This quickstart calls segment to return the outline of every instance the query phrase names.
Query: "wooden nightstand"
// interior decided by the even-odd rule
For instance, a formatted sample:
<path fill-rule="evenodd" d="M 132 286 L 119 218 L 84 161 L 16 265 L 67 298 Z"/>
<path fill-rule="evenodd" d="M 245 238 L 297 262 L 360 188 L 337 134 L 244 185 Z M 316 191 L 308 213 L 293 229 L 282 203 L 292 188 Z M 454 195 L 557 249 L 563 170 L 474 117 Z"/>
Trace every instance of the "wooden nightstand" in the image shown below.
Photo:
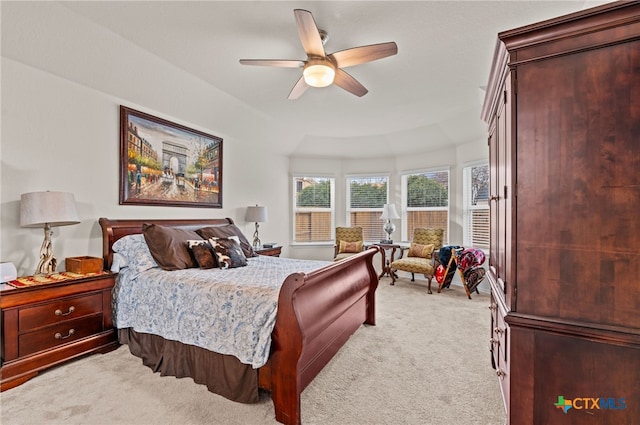
<path fill-rule="evenodd" d="M 258 249 L 253 250 L 258 254 L 261 255 L 279 257 L 281 253 L 282 246 L 275 246 L 270 248 L 261 247 Z"/>
<path fill-rule="evenodd" d="M 105 353 L 118 347 L 117 335 L 112 323 L 111 292 L 115 282 L 115 274 L 109 273 L 103 275 L 23 288 L 15 288 L 6 284 L 0 285 L 0 307 L 2 330 L 1 355 L 2 359 L 0 389 L 2 391 L 15 387 L 36 376 L 40 371 L 80 356 L 95 353 Z"/>

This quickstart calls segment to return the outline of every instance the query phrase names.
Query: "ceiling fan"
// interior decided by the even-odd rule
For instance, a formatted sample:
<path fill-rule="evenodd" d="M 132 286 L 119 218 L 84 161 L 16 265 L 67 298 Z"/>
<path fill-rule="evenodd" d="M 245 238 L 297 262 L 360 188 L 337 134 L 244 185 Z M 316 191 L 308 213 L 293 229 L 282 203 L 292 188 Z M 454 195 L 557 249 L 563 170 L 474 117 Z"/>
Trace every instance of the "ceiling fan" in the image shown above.
<path fill-rule="evenodd" d="M 294 100 L 300 97 L 310 86 L 317 87 L 326 87 L 333 83 L 345 90 L 359 97 L 363 96 L 369 91 L 353 77 L 342 69 L 348 67 L 380 59 L 397 54 L 397 46 L 395 42 L 389 42 L 356 47 L 340 51 L 327 55 L 324 49 L 327 33 L 317 27 L 311 12 L 301 9 L 295 9 L 294 13 L 300 39 L 307 56 L 307 60 L 279 60 L 257 59 L 241 59 L 240 64 L 289 68 L 303 68 L 303 75 L 296 83 L 288 96 L 288 100 Z"/>

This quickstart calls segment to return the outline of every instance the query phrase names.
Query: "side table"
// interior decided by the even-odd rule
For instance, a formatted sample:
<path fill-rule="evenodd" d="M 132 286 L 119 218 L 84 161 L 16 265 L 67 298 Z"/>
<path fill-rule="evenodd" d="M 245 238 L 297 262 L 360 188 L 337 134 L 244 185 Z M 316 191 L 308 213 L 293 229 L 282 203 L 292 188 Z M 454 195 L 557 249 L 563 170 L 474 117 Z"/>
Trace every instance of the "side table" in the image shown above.
<path fill-rule="evenodd" d="M 261 247 L 257 249 L 254 249 L 255 252 L 260 255 L 279 257 L 281 253 L 282 246 L 273 246 L 275 247 L 264 248 L 266 247 Z"/>
<path fill-rule="evenodd" d="M 381 261 L 382 271 L 378 278 L 380 279 L 386 275 L 392 278 L 392 273 L 390 265 L 395 259 L 396 250 L 400 249 L 402 254 L 402 249 L 408 247 L 408 244 L 393 243 L 389 244 L 385 243 L 374 243 L 373 245 L 380 248 L 381 256 Z M 390 256 L 387 259 L 386 251 L 391 250 Z"/>
<path fill-rule="evenodd" d="M 105 353 L 118 347 L 117 335 L 112 323 L 111 292 L 115 282 L 115 273 L 106 273 L 101 275 L 21 288 L 15 288 L 7 284 L 0 285 L 0 309 L 2 332 L 2 357 L 0 391 L 15 387 L 34 377 L 41 371 L 78 357 L 94 353 Z"/>

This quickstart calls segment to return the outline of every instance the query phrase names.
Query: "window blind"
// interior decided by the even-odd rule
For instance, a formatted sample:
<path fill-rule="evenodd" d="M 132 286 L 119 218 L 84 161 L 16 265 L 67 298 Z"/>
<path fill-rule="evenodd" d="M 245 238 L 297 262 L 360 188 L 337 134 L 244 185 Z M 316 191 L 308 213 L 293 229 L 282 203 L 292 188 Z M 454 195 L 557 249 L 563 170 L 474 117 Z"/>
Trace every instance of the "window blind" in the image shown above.
<path fill-rule="evenodd" d="M 350 226 L 354 226 L 362 227 L 364 239 L 371 241 L 385 239 L 385 234 L 383 228 L 384 221 L 380 219 L 384 205 L 388 199 L 388 176 L 369 176 L 365 177 L 347 177 L 347 222 Z"/>
<path fill-rule="evenodd" d="M 489 197 L 489 168 L 487 163 L 483 164 L 465 167 L 463 171 L 464 185 L 464 213 L 465 219 L 463 232 L 464 234 L 464 244 L 471 247 L 489 249 L 490 221 L 490 213 L 488 201 Z"/>
<path fill-rule="evenodd" d="M 334 216 L 334 178 L 310 177 L 294 177 L 294 210 L 294 242 L 328 242 L 332 240 Z"/>
<path fill-rule="evenodd" d="M 403 200 L 406 216 L 406 235 L 402 235 L 408 240 L 412 239 L 414 228 L 444 228 L 444 242 L 448 241 L 449 209 L 449 170 L 436 170 L 420 173 L 403 175 Z"/>

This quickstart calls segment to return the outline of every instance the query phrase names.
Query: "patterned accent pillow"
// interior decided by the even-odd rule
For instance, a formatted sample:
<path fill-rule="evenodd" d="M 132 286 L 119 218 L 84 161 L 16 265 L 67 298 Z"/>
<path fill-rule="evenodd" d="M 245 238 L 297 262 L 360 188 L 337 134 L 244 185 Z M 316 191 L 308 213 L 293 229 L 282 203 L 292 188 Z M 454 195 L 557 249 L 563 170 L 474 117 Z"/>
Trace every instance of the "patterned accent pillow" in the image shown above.
<path fill-rule="evenodd" d="M 229 268 L 243 267 L 247 265 L 247 259 L 241 247 L 239 238 L 236 236 L 231 236 L 227 238 L 210 238 L 209 242 L 214 249 L 216 254 L 219 267 L 224 269 Z"/>
<path fill-rule="evenodd" d="M 188 247 L 196 260 L 198 264 L 201 269 L 210 269 L 219 267 L 216 255 L 212 246 L 209 241 L 201 240 L 187 240 L 186 242 Z"/>
<path fill-rule="evenodd" d="M 123 266 L 121 263 L 120 267 L 128 267 L 132 274 L 131 278 L 133 279 L 139 275 L 142 272 L 149 269 L 158 267 L 158 266 L 150 251 L 143 235 L 141 234 L 135 234 L 122 237 L 115 242 L 112 248 L 114 252 L 123 256 L 125 261 Z"/>
<path fill-rule="evenodd" d="M 339 252 L 337 253 L 357 253 L 362 251 L 363 245 L 363 241 L 349 242 L 348 242 L 341 240 L 340 243 L 339 248 Z"/>
<path fill-rule="evenodd" d="M 218 238 L 226 238 L 234 236 L 237 236 L 244 254 L 248 258 L 258 256 L 254 251 L 252 246 L 239 228 L 233 224 L 226 224 L 228 225 L 206 227 L 196 230 L 197 234 L 201 236 L 203 239 Z"/>
<path fill-rule="evenodd" d="M 411 243 L 408 254 L 408 257 L 414 257 L 427 258 L 427 259 L 431 258 L 434 249 L 434 245 L 430 244 L 428 245 L 424 245 L 415 243 Z"/>

